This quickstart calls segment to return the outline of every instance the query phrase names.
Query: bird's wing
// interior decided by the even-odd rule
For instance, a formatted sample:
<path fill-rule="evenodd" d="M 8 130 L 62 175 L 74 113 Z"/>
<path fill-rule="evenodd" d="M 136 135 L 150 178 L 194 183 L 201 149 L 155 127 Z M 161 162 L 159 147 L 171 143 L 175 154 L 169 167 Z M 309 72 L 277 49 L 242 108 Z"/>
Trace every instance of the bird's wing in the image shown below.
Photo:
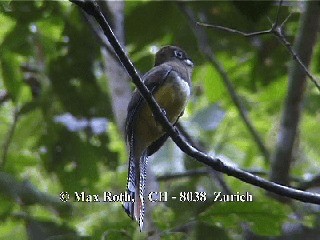
<path fill-rule="evenodd" d="M 126 127 L 127 139 L 129 150 L 129 162 L 128 171 L 127 190 L 132 199 L 136 202 L 125 202 L 123 206 L 128 215 L 139 222 L 140 229 L 142 229 L 143 224 L 144 212 L 144 193 L 146 176 L 147 152 L 147 148 L 143 153 L 139 153 L 139 157 L 134 151 L 135 136 L 134 135 L 134 125 L 135 117 L 137 113 L 141 108 L 143 104 L 144 100 L 139 91 L 136 90 L 133 95 L 131 100 L 128 106 L 128 115 L 126 121 Z M 165 80 L 172 70 L 171 66 L 165 65 L 162 65 L 155 67 L 145 74 L 143 78 L 144 83 L 151 93 L 153 94 L 157 91 L 158 87 L 162 85 Z"/>
<path fill-rule="evenodd" d="M 142 79 L 144 83 L 150 92 L 153 94 L 155 93 L 159 86 L 161 86 L 169 74 L 172 70 L 172 67 L 164 64 L 157 67 L 155 67 L 145 74 Z M 134 117 L 136 113 L 141 107 L 142 103 L 144 99 L 143 98 L 138 90 L 136 90 L 133 94 L 127 110 L 128 114 L 126 120 L 126 130 L 127 136 L 132 133 L 132 127 L 134 119 Z"/>
<path fill-rule="evenodd" d="M 152 155 L 160 149 L 169 137 L 169 134 L 166 132 L 165 134 L 155 141 L 149 146 L 148 147 L 147 155 L 150 156 Z"/>
<path fill-rule="evenodd" d="M 151 156 L 152 155 L 160 149 L 169 137 L 169 133 L 167 131 L 166 133 L 156 140 L 157 141 L 152 142 L 150 146 L 148 146 L 147 152 L 147 156 Z M 177 119 L 172 125 L 175 126 L 178 121 L 180 117 L 180 115 Z"/>

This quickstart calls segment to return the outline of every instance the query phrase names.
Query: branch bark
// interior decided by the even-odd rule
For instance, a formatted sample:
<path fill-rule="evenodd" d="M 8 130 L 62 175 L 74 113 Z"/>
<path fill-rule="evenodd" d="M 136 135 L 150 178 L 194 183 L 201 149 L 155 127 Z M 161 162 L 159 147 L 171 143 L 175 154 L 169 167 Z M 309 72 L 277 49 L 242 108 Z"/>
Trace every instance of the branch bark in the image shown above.
<path fill-rule="evenodd" d="M 289 185 L 289 179 L 290 167 L 293 161 L 293 157 L 294 143 L 297 137 L 297 133 L 301 116 L 303 97 L 306 85 L 306 79 L 307 75 L 298 62 L 293 59 L 290 64 L 289 71 L 288 90 L 284 106 L 275 154 L 272 162 L 271 169 L 270 180 L 285 185 Z M 298 35 L 295 41 L 294 46 L 295 52 L 299 55 L 302 62 L 309 67 L 312 56 L 314 46 L 316 42 L 317 34 L 319 29 L 320 17 L 320 6 L 318 2 L 308 1 L 306 4 L 306 9 L 301 19 Z"/>
<path fill-rule="evenodd" d="M 223 176 L 220 172 L 216 171 L 210 167 L 208 166 L 206 166 L 207 170 L 209 176 L 211 176 L 213 180 L 214 180 L 224 193 L 228 194 L 232 194 L 232 192 L 230 188 L 225 181 L 224 182 Z M 194 140 L 188 133 L 184 128 L 179 122 L 177 122 L 176 127 L 178 129 L 179 135 L 183 137 L 185 141 L 189 143 L 191 146 L 199 151 L 204 152 L 205 150 L 205 148 L 202 143 L 198 141 L 194 141 Z"/>

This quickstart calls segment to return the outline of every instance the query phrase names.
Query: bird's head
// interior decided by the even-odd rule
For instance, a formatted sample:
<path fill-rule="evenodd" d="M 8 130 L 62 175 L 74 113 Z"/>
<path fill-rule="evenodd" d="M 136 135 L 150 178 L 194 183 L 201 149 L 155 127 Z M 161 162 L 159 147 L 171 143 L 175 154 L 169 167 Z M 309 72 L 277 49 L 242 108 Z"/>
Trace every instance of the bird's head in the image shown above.
<path fill-rule="evenodd" d="M 157 66 L 169 61 L 179 61 L 189 68 L 193 68 L 193 63 L 189 57 L 187 55 L 181 48 L 174 46 L 166 46 L 162 48 L 156 53 L 155 62 L 155 66 Z"/>

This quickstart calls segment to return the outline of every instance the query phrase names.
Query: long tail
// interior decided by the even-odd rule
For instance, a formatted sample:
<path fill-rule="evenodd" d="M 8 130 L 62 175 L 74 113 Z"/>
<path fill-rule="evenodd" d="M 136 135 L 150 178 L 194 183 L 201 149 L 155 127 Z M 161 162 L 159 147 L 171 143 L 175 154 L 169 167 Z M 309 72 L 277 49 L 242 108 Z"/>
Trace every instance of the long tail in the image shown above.
<path fill-rule="evenodd" d="M 135 202 L 124 202 L 123 206 L 127 214 L 134 220 L 138 221 L 139 225 L 141 231 L 143 227 L 144 217 L 144 201 L 145 189 L 146 179 L 147 155 L 147 149 L 141 154 L 134 154 L 133 147 L 134 146 L 130 146 L 129 167 L 128 171 L 127 192 Z"/>
<path fill-rule="evenodd" d="M 144 202 L 145 193 L 146 179 L 147 175 L 146 174 L 148 159 L 147 151 L 144 151 L 140 159 L 140 174 L 139 191 L 139 223 L 140 229 L 141 231 L 143 226 L 144 220 L 145 205 Z"/>

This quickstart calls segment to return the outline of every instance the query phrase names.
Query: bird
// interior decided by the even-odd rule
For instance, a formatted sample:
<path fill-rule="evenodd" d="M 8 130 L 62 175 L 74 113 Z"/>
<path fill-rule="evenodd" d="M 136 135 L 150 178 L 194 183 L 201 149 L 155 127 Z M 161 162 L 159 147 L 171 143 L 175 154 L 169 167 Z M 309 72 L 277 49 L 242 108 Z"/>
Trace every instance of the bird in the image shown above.
<path fill-rule="evenodd" d="M 122 203 L 127 215 L 139 223 L 140 231 L 143 229 L 144 217 L 144 200 L 148 157 L 157 151 L 163 144 L 169 136 L 160 124 L 156 121 L 150 108 L 138 90 L 135 90 L 129 103 L 127 111 L 125 134 L 128 147 L 129 155 L 127 186 L 127 193 L 133 200 Z M 194 65 L 191 59 L 187 55 L 185 51 L 178 47 L 169 45 L 163 47 L 156 53 L 154 67 L 143 76 L 142 80 L 157 102 L 163 112 L 171 123 L 175 124 L 182 115 L 190 98 L 192 85 L 191 82 L 192 73 Z"/>

